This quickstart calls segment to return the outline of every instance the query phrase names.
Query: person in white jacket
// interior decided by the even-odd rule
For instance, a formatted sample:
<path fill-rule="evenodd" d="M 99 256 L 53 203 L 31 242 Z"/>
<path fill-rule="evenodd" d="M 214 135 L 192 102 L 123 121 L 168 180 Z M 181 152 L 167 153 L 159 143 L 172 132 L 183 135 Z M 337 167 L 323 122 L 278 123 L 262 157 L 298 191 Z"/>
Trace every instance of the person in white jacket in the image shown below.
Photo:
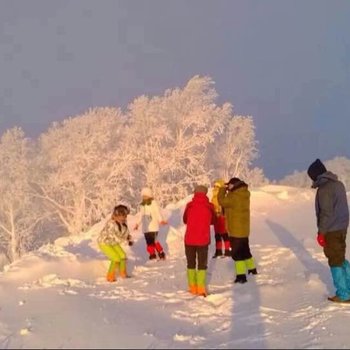
<path fill-rule="evenodd" d="M 152 260 L 157 258 L 157 252 L 160 260 L 165 260 L 165 254 L 162 246 L 157 239 L 159 229 L 160 225 L 166 225 L 167 223 L 163 218 L 160 211 L 160 208 L 156 200 L 154 200 L 152 190 L 149 188 L 143 188 L 141 192 L 142 200 L 140 205 L 139 216 L 139 222 L 136 224 L 134 229 L 137 230 L 140 225 L 145 238 L 147 247 L 147 251 L 149 255 L 149 259 Z"/>

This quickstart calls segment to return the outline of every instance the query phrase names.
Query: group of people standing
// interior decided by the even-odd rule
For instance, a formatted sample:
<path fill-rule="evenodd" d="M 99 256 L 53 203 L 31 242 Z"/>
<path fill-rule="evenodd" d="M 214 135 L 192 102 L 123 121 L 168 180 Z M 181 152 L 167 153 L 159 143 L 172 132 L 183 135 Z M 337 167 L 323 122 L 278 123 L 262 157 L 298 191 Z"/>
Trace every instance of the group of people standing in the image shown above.
<path fill-rule="evenodd" d="M 257 271 L 254 259 L 251 253 L 249 244 L 250 226 L 250 192 L 246 183 L 237 177 L 233 177 L 226 183 L 220 179 L 214 182 L 211 201 L 207 196 L 208 188 L 202 184 L 195 187 L 193 197 L 186 206 L 183 215 L 183 222 L 187 225 L 184 237 L 185 253 L 187 261 L 187 279 L 189 293 L 202 296 L 207 296 L 206 278 L 208 261 L 208 250 L 211 240 L 210 234 L 212 224 L 214 228 L 216 249 L 213 258 L 229 256 L 234 260 L 235 276 L 234 283 L 247 283 L 247 274 L 257 275 Z M 345 187 L 335 174 L 327 170 L 321 160 L 317 159 L 309 167 L 307 172 L 312 181 L 312 187 L 317 189 L 315 200 L 315 206 L 317 222 L 317 242 L 322 246 L 330 268 L 334 286 L 336 290 L 335 295 L 327 299 L 333 302 L 350 303 L 350 264 L 346 257 L 346 240 L 349 221 L 349 212 Z M 124 205 L 116 205 L 111 216 L 98 236 L 98 243 L 101 250 L 110 261 L 107 277 L 108 282 L 116 281 L 116 272 L 122 278 L 128 278 L 125 252 L 122 247 L 122 241 L 132 245 L 133 241 L 126 222 L 129 209 Z M 142 199 L 138 216 L 139 221 L 133 229 L 138 229 L 141 224 L 146 243 L 146 247 L 150 261 L 157 258 L 165 260 L 165 252 L 157 237 L 160 226 L 168 224 L 163 218 L 158 204 L 149 188 L 144 188 L 141 193 Z"/>
<path fill-rule="evenodd" d="M 243 283 L 247 282 L 246 272 L 253 274 L 258 274 L 250 251 L 249 242 L 250 220 L 250 194 L 247 184 L 238 178 L 233 178 L 227 183 L 220 179 L 214 182 L 211 201 L 207 196 L 208 188 L 203 185 L 196 186 L 192 200 L 187 204 L 183 214 L 183 221 L 186 225 L 184 240 L 187 263 L 187 275 L 189 292 L 203 296 L 207 296 L 206 276 L 208 261 L 208 249 L 211 241 L 210 237 L 211 225 L 213 225 L 216 245 L 213 259 L 221 256 L 232 257 L 235 262 L 236 279 L 234 283 Z M 118 205 L 114 209 L 111 217 L 100 232 L 97 240 L 100 248 L 110 261 L 110 265 L 107 274 L 107 281 L 115 282 L 117 272 L 122 279 L 128 277 L 126 266 L 126 254 L 122 246 L 123 241 L 132 246 L 133 241 L 126 222 L 129 209 L 123 205 Z M 141 227 L 145 239 L 147 252 L 150 260 L 156 259 L 165 260 L 165 252 L 157 238 L 160 225 L 167 225 L 167 221 L 163 219 L 160 208 L 150 188 L 143 188 L 141 192 L 142 199 L 139 212 L 137 216 L 138 220 L 134 227 L 134 231 Z"/>
<path fill-rule="evenodd" d="M 250 224 L 250 192 L 246 183 L 235 176 L 227 183 L 220 179 L 214 182 L 213 195 L 211 202 L 207 196 L 208 190 L 206 186 L 200 185 L 195 187 L 193 198 L 186 206 L 183 217 L 183 221 L 187 225 L 185 235 L 185 252 L 187 260 L 187 272 L 188 288 L 190 293 L 205 296 L 207 295 L 206 282 L 206 275 L 208 260 L 208 249 L 210 242 L 210 226 L 213 225 L 215 234 L 216 248 L 214 258 L 221 256 L 229 256 L 234 260 L 235 272 L 236 277 L 234 283 L 247 283 L 247 273 L 256 275 L 257 271 L 253 257 L 251 253 L 249 244 Z"/>

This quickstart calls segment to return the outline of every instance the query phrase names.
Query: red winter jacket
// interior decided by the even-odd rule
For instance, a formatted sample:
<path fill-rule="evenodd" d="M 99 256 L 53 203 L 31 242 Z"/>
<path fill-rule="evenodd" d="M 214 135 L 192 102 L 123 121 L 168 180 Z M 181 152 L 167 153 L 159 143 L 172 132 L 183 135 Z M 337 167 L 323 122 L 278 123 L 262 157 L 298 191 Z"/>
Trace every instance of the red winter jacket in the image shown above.
<path fill-rule="evenodd" d="M 221 214 L 219 216 L 218 214 L 216 221 L 214 225 L 214 228 L 215 234 L 222 234 L 227 233 L 226 224 L 225 216 Z"/>
<path fill-rule="evenodd" d="M 213 204 L 209 202 L 209 200 L 205 193 L 198 192 L 194 194 L 192 201 L 188 203 L 185 209 L 183 217 L 183 221 L 187 226 L 185 236 L 185 245 L 201 246 L 205 246 L 210 244 L 210 225 L 215 223 L 216 216 Z"/>

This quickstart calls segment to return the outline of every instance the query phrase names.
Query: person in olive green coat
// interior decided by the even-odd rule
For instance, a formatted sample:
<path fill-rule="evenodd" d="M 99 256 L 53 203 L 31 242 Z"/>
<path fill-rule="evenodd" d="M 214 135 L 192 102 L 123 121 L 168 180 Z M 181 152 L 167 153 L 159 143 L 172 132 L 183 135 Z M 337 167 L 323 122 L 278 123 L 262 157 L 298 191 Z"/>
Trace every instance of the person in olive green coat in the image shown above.
<path fill-rule="evenodd" d="M 248 274 L 252 274 L 256 275 L 257 271 L 254 260 L 251 253 L 249 245 L 250 223 L 250 193 L 248 189 L 248 185 L 243 181 L 236 177 L 230 179 L 226 186 L 219 189 L 218 198 L 218 202 L 225 210 L 226 223 L 230 241 L 232 257 L 235 262 L 235 268 L 236 276 L 235 283 L 243 283 L 247 282 L 246 272 L 248 269 Z"/>

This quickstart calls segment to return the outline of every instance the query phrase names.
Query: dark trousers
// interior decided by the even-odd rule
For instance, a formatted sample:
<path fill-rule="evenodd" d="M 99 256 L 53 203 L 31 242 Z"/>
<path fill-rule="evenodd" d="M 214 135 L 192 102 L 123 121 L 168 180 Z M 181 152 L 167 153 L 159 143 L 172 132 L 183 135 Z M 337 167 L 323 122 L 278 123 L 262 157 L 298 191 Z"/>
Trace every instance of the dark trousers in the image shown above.
<path fill-rule="evenodd" d="M 342 266 L 345 260 L 346 246 L 346 240 L 347 230 L 338 230 L 340 231 L 329 232 L 325 235 L 325 239 L 326 243 L 324 249 L 324 253 L 328 260 L 329 267 L 338 267 Z"/>
<path fill-rule="evenodd" d="M 144 235 L 146 242 L 147 245 L 154 245 L 157 238 L 158 232 L 145 232 Z"/>
<path fill-rule="evenodd" d="M 208 245 L 206 246 L 195 246 L 185 245 L 185 251 L 187 262 L 187 268 L 190 269 L 196 269 L 196 265 L 198 266 L 198 270 L 206 270 L 207 268 L 208 254 Z"/>
<path fill-rule="evenodd" d="M 252 256 L 249 245 L 249 241 L 248 237 L 243 238 L 229 237 L 230 241 L 232 257 L 233 260 L 237 261 L 246 260 L 252 258 Z"/>

